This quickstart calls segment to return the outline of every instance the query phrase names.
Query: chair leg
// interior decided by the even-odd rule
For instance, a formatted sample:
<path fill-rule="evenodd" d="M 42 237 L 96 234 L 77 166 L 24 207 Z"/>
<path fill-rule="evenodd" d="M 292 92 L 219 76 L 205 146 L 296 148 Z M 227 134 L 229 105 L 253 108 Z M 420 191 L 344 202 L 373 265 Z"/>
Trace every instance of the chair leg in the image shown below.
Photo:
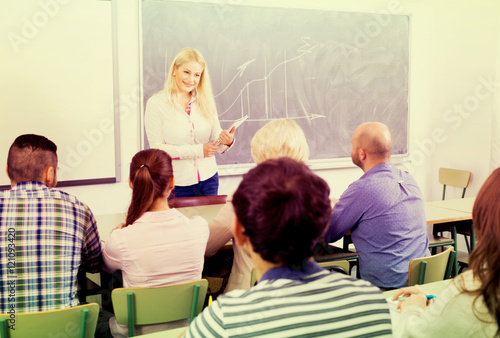
<path fill-rule="evenodd" d="M 469 244 L 468 235 L 464 235 L 464 239 L 466 244 L 467 250 L 467 251 L 470 255 L 471 252 L 471 249 Z"/>
<path fill-rule="evenodd" d="M 444 279 L 449 279 L 451 275 L 452 270 L 454 265 L 457 260 L 457 254 L 453 249 L 450 254 L 449 260 L 447 266 L 447 268 L 445 274 Z"/>
<path fill-rule="evenodd" d="M 457 252 L 457 234 L 456 227 L 452 224 L 451 226 L 452 238 L 454 242 L 454 251 Z M 454 256 L 453 269 L 453 276 L 457 276 L 458 274 L 458 260 L 457 255 Z"/>

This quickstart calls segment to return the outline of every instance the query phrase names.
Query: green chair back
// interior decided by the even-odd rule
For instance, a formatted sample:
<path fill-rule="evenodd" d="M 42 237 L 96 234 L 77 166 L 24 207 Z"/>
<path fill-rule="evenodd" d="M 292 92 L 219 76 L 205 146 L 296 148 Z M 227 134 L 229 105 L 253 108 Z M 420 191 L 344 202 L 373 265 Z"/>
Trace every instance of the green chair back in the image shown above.
<path fill-rule="evenodd" d="M 112 293 L 112 300 L 115 317 L 118 323 L 129 327 L 129 336 L 134 337 L 134 325 L 145 325 L 163 323 L 189 318 L 192 320 L 200 313 L 203 308 L 208 286 L 208 281 L 204 279 L 188 283 L 170 286 L 154 288 L 122 288 L 114 289 Z"/>
<path fill-rule="evenodd" d="M 340 260 L 336 261 L 320 262 L 317 264 L 327 270 L 331 270 L 329 269 L 337 266 L 342 268 L 346 271 L 346 275 L 350 273 L 350 265 L 349 261 L 345 260 Z"/>
<path fill-rule="evenodd" d="M 97 322 L 99 315 L 99 305 L 95 303 L 88 304 L 59 310 L 16 314 L 12 319 L 10 314 L 0 314 L 0 328 L 1 338 L 22 338 L 45 337 L 64 337 L 93 338 L 96 330 Z"/>
<path fill-rule="evenodd" d="M 451 272 L 455 259 L 455 252 L 452 246 L 446 250 L 438 254 L 426 257 L 417 258 L 412 260 L 409 265 L 409 277 L 408 282 L 410 287 L 416 284 L 422 285 L 423 284 L 449 279 Z"/>

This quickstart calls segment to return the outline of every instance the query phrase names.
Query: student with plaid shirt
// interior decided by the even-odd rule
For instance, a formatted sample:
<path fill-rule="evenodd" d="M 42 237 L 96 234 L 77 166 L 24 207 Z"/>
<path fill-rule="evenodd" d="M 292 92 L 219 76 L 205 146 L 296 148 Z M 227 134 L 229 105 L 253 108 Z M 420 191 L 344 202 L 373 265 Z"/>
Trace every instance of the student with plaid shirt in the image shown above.
<path fill-rule="evenodd" d="M 19 136 L 10 147 L 7 163 L 7 172 L 11 182 L 11 190 L 0 191 L 0 313 L 16 313 L 45 311 L 71 307 L 79 305 L 77 294 L 77 274 L 80 268 L 88 272 L 96 272 L 100 270 L 101 254 L 101 247 L 95 219 L 89 208 L 74 197 L 53 187 L 57 185 L 56 173 L 58 164 L 55 144 L 43 136 L 29 134 Z"/>

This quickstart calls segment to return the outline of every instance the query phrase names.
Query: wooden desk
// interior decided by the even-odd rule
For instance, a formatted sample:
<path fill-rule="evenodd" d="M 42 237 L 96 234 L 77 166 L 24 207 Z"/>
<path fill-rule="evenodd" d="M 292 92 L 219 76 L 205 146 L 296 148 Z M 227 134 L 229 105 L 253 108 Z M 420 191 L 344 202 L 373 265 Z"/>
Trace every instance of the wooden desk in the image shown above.
<path fill-rule="evenodd" d="M 425 204 L 427 223 L 428 224 L 440 225 L 439 224 L 450 226 L 447 230 L 451 231 L 452 238 L 455 244 L 454 245 L 456 253 L 457 253 L 453 270 L 453 274 L 456 276 L 458 272 L 458 252 L 457 229 L 467 229 L 471 235 L 471 248 L 473 249 L 475 245 L 474 232 L 472 221 L 472 209 L 475 199 L 474 197 L 470 198 L 446 200 L 427 202 Z"/>
<path fill-rule="evenodd" d="M 427 205 L 442 208 L 465 212 L 471 214 L 475 200 L 475 197 L 468 197 L 470 198 L 456 199 L 444 200 L 428 202 L 424 203 Z"/>
<path fill-rule="evenodd" d="M 446 208 L 441 207 L 430 203 L 435 203 L 435 202 L 425 203 L 425 209 L 427 224 L 437 224 L 455 222 L 465 220 L 469 220 L 473 218 L 471 212 L 467 212 Z"/>
<path fill-rule="evenodd" d="M 121 223 L 124 223 L 126 218 L 126 213 L 115 213 L 113 214 L 95 215 L 100 236 L 103 241 L 106 241 L 109 235 L 113 229 Z M 213 205 L 208 205 L 191 207 L 177 208 L 177 210 L 189 218 L 198 215 L 204 218 L 209 222 L 216 216 L 224 204 L 215 204 Z"/>

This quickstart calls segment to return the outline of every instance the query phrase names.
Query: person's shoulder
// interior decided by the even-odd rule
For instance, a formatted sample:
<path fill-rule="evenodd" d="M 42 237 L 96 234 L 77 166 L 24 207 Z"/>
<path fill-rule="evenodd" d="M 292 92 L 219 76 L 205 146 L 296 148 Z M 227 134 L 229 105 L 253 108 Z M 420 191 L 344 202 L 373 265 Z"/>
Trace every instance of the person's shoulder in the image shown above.
<path fill-rule="evenodd" d="M 165 108 L 169 106 L 169 103 L 167 99 L 167 94 L 162 90 L 152 95 L 147 101 L 146 108 L 156 107 L 157 108 Z"/>
<path fill-rule="evenodd" d="M 7 189 L 8 190 L 0 190 L 0 199 L 6 199 L 10 198 L 11 194 L 11 190 Z"/>
<path fill-rule="evenodd" d="M 55 188 L 50 188 L 51 193 L 54 198 L 59 199 L 72 204 L 80 210 L 88 214 L 93 216 L 92 212 L 89 206 L 85 203 L 79 200 L 76 196 Z"/>
<path fill-rule="evenodd" d="M 350 184 L 346 190 L 350 194 L 355 194 L 356 198 L 370 195 L 373 192 L 379 192 L 384 185 L 380 179 L 382 176 L 376 173 L 372 173 L 368 175 L 365 174 L 355 181 Z"/>
<path fill-rule="evenodd" d="M 197 215 L 189 217 L 188 217 L 175 208 L 171 208 L 169 212 L 172 213 L 183 220 L 187 225 L 195 227 L 200 227 L 209 229 L 208 228 L 208 221 L 204 218 L 201 216 Z"/>

